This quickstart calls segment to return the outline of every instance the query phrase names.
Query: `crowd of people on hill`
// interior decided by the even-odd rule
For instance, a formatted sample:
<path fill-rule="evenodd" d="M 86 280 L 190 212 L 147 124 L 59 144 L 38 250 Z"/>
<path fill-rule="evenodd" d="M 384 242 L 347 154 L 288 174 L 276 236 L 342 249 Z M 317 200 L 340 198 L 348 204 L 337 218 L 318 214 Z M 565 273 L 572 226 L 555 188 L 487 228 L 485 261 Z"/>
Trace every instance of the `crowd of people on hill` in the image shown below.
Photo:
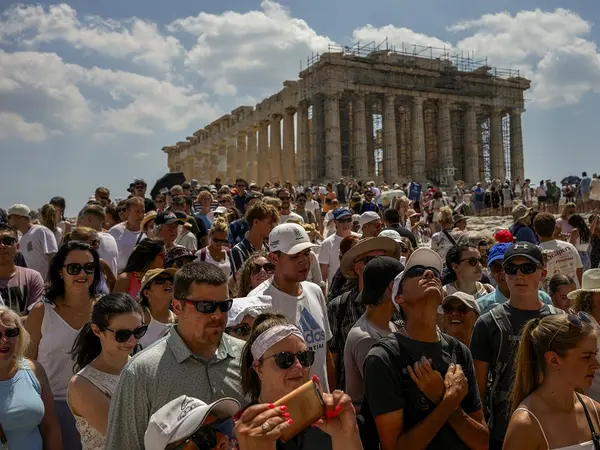
<path fill-rule="evenodd" d="M 564 200 L 548 202 L 554 191 L 538 192 L 526 182 L 478 184 L 469 190 L 459 181 L 452 192 L 414 182 L 401 186 L 351 180 L 304 188 L 287 182 L 258 185 L 239 179 L 227 186 L 218 179 L 204 186 L 194 180 L 165 188 L 149 199 L 145 180 L 134 180 L 125 199 L 112 201 L 109 189 L 100 186 L 74 219 L 65 218 L 66 200 L 57 196 L 35 211 L 21 203 L 0 211 L 0 404 L 0 443 L 7 449 L 291 450 L 428 449 L 600 449 L 600 363 L 597 357 L 600 328 L 600 226 L 596 209 L 600 204 L 600 180 L 583 175 L 578 184 L 563 188 Z M 511 214 L 514 223 L 506 230 L 470 231 L 469 216 L 494 209 Z"/>

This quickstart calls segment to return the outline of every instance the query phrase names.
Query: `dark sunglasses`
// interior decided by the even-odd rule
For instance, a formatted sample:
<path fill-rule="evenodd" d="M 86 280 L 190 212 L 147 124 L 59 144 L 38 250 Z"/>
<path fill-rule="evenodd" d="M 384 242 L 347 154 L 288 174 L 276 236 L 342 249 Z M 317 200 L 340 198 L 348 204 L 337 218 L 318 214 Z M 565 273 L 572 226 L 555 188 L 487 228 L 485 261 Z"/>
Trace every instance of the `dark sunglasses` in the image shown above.
<path fill-rule="evenodd" d="M 142 184 L 135 184 L 134 187 L 137 188 L 146 188 L 146 185 Z"/>
<path fill-rule="evenodd" d="M 143 325 L 132 330 L 128 330 L 124 329 L 116 330 L 106 327 L 106 330 L 113 332 L 115 336 L 115 340 L 119 343 L 123 343 L 128 341 L 132 335 L 137 340 L 141 339 L 145 335 L 147 331 L 148 327 L 147 325 Z"/>
<path fill-rule="evenodd" d="M 94 274 L 96 266 L 94 262 L 90 262 L 85 264 L 75 263 L 70 263 L 64 266 L 66 270 L 69 275 L 76 275 L 80 274 L 82 270 L 87 274 Z"/>
<path fill-rule="evenodd" d="M 402 278 L 405 279 L 409 278 L 422 277 L 425 273 L 425 272 L 429 270 L 433 273 L 434 277 L 440 279 L 441 275 L 439 271 L 435 268 L 431 267 L 418 265 L 411 268 L 407 271 Z"/>
<path fill-rule="evenodd" d="M 250 325 L 246 323 L 242 323 L 242 324 L 232 327 L 228 327 L 225 329 L 226 333 L 230 334 L 232 333 L 239 336 L 245 337 L 249 336 L 249 335 L 251 331 L 251 327 Z"/>
<path fill-rule="evenodd" d="M 195 259 L 192 257 L 181 257 L 176 259 L 171 263 L 171 267 L 174 267 L 178 269 L 189 263 L 193 261 Z"/>
<path fill-rule="evenodd" d="M 0 239 L 0 241 L 2 244 L 6 246 L 10 246 L 16 243 L 17 241 L 17 239 L 11 236 L 2 236 Z"/>
<path fill-rule="evenodd" d="M 459 263 L 466 262 L 473 267 L 475 267 L 479 264 L 483 265 L 483 260 L 480 256 L 479 258 L 475 257 L 471 257 L 469 258 L 461 259 Z"/>
<path fill-rule="evenodd" d="M 0 332 L 0 339 L 1 339 L 3 335 L 7 337 L 5 338 L 14 338 L 20 335 L 20 328 L 16 327 L 14 328 L 8 328 L 3 332 L 5 333 Z"/>
<path fill-rule="evenodd" d="M 487 241 L 483 240 L 482 240 L 478 242 L 477 246 L 480 247 L 488 247 L 489 245 Z"/>
<path fill-rule="evenodd" d="M 212 239 L 212 242 L 216 244 L 221 244 L 225 245 L 229 244 L 229 241 L 226 239 Z"/>
<path fill-rule="evenodd" d="M 272 262 L 268 262 L 262 265 L 255 263 L 252 270 L 252 275 L 256 275 L 260 273 L 262 269 L 268 274 L 273 274 L 275 270 L 275 266 Z"/>
<path fill-rule="evenodd" d="M 290 368 L 294 363 L 297 358 L 302 367 L 306 368 L 311 367 L 314 362 L 315 356 L 315 352 L 311 350 L 304 350 L 306 351 L 295 352 L 280 352 L 268 357 L 263 359 L 273 358 L 278 368 L 285 370 Z"/>
<path fill-rule="evenodd" d="M 222 419 L 208 425 L 201 427 L 189 437 L 182 442 L 173 447 L 169 446 L 168 445 L 167 450 L 194 450 L 187 444 L 194 444 L 196 450 L 213 450 L 218 444 L 217 433 L 219 433 L 228 437 L 228 439 L 233 439 L 234 435 L 235 421 L 230 417 L 227 418 Z"/>
<path fill-rule="evenodd" d="M 526 263 L 518 264 L 508 263 L 504 265 L 504 272 L 508 275 L 516 275 L 518 270 L 524 275 L 529 275 L 534 273 L 541 267 L 537 264 L 532 262 L 528 262 Z"/>
<path fill-rule="evenodd" d="M 122 213 L 126 211 L 126 208 L 118 208 L 117 211 L 117 213 Z"/>
<path fill-rule="evenodd" d="M 227 313 L 231 309 L 233 302 L 232 298 L 225 301 L 216 302 L 218 301 L 210 301 L 196 300 L 182 299 L 186 302 L 194 305 L 197 311 L 204 314 L 210 314 L 214 313 L 218 309 L 223 313 Z"/>
<path fill-rule="evenodd" d="M 163 285 L 167 282 L 170 282 L 172 285 L 173 283 L 173 278 L 171 277 L 162 277 L 158 278 L 158 277 L 152 280 L 153 285 L 154 284 Z"/>
<path fill-rule="evenodd" d="M 374 259 L 378 257 L 378 256 L 377 256 L 370 255 L 366 256 L 357 261 L 358 262 L 362 262 L 366 265 L 367 264 Z"/>
<path fill-rule="evenodd" d="M 442 307 L 444 312 L 444 313 L 449 314 L 456 312 L 462 315 L 467 314 L 470 310 L 466 305 L 463 304 L 456 306 L 449 305 L 445 305 Z"/>
<path fill-rule="evenodd" d="M 282 196 L 278 198 L 281 200 L 284 201 L 290 200 L 292 198 L 289 196 Z"/>
<path fill-rule="evenodd" d="M 336 220 L 338 223 L 348 223 L 352 222 L 352 218 L 345 218 Z"/>
<path fill-rule="evenodd" d="M 567 317 L 570 325 L 576 328 L 581 329 L 584 323 L 591 324 L 591 320 L 588 314 L 582 311 L 581 311 L 576 314 L 568 314 Z M 562 329 L 559 327 L 551 339 L 548 343 L 549 349 L 552 342 L 558 333 Z"/>

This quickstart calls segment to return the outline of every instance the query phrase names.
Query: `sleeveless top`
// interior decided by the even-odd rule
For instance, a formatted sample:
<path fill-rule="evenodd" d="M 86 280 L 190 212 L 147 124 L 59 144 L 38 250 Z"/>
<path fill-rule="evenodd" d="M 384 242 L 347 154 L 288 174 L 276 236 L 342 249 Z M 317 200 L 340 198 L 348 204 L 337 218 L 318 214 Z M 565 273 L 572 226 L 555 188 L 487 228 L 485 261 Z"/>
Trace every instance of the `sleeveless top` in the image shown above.
<path fill-rule="evenodd" d="M 148 347 L 155 342 L 167 334 L 173 325 L 173 323 L 163 323 L 151 318 L 146 334 L 139 340 L 139 345 L 144 349 Z"/>
<path fill-rule="evenodd" d="M 129 272 L 131 273 L 128 273 L 129 284 L 127 292 L 132 298 L 136 299 L 141 289 L 141 280 L 138 280 L 138 279 L 133 272 Z"/>
<path fill-rule="evenodd" d="M 18 369 L 14 376 L 8 380 L 0 381 L 0 423 L 5 433 L 10 449 L 42 450 L 43 446 L 42 438 L 38 427 L 44 417 L 44 405 L 41 397 L 42 393 L 41 387 L 35 375 L 26 361 L 22 359 L 18 364 Z"/>
<path fill-rule="evenodd" d="M 74 363 L 69 353 L 77 336 L 81 329 L 73 329 L 55 310 L 55 306 L 51 303 L 44 301 L 44 315 L 41 327 L 41 338 L 38 349 L 38 355 L 37 360 L 44 368 L 47 374 L 50 386 L 54 396 L 54 400 L 61 401 L 65 401 L 67 396 L 67 389 L 69 381 L 74 374 L 73 368 Z"/>
<path fill-rule="evenodd" d="M 119 375 L 115 375 L 102 372 L 89 365 L 78 372 L 77 375 L 84 377 L 94 385 L 110 399 L 115 392 L 119 379 Z M 74 414 L 77 429 L 81 436 L 82 450 L 103 450 L 105 445 L 106 436 L 94 428 L 83 418 Z"/>
<path fill-rule="evenodd" d="M 486 295 L 494 290 L 490 285 L 486 285 L 491 288 L 491 291 L 488 291 L 485 284 L 480 282 L 476 282 L 477 292 L 473 295 L 475 299 L 477 299 Z M 447 296 L 452 295 L 458 291 L 454 282 L 444 286 Z"/>
<path fill-rule="evenodd" d="M 539 426 L 547 446 L 549 450 L 595 450 L 594 444 L 592 440 L 585 442 L 558 448 L 550 449 L 544 430 L 538 418 L 528 409 L 523 407 L 519 407 L 514 411 L 525 411 L 535 419 Z M 592 402 L 598 423 L 600 423 L 600 419 L 594 402 Z M 583 395 L 582 398 L 586 398 Z"/>

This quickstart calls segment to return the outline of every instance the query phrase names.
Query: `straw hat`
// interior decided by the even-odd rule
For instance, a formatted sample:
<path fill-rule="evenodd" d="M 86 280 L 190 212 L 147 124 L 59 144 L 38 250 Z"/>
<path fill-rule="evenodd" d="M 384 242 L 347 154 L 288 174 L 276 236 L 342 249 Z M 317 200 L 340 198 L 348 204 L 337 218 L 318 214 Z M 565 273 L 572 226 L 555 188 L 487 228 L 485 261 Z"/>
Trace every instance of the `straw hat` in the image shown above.
<path fill-rule="evenodd" d="M 343 275 L 348 278 L 355 278 L 356 274 L 354 273 L 353 266 L 355 262 L 359 257 L 372 251 L 380 250 L 384 252 L 384 255 L 399 259 L 400 255 L 400 246 L 396 241 L 388 237 L 374 237 L 363 239 L 344 254 L 341 260 L 340 266 L 340 270 Z"/>
<path fill-rule="evenodd" d="M 573 291 L 568 294 L 569 299 L 573 300 L 577 297 L 579 293 L 587 292 L 600 293 L 600 269 L 590 269 L 583 273 L 582 284 L 581 288 Z"/>
<path fill-rule="evenodd" d="M 512 216 L 515 223 L 518 221 L 523 219 L 529 215 L 532 208 L 529 208 L 522 204 L 519 204 L 514 207 L 511 213 Z"/>
<path fill-rule="evenodd" d="M 153 210 L 151 211 L 149 211 L 144 217 L 141 222 L 140 227 L 141 230 L 144 230 L 144 228 L 148 222 L 155 219 L 157 215 L 157 212 Z"/>

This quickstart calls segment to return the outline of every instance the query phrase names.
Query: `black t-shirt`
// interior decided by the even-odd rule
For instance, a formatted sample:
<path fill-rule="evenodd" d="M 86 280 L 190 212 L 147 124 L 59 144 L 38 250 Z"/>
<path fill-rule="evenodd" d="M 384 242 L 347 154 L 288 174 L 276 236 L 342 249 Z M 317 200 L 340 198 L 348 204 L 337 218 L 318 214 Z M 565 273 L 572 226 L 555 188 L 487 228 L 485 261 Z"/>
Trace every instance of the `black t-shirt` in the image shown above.
<path fill-rule="evenodd" d="M 470 348 L 474 360 L 482 361 L 489 363 L 489 370 L 493 371 L 496 364 L 496 360 L 500 344 L 500 331 L 492 316 L 490 311 L 478 317 L 474 327 Z M 512 326 L 511 336 L 520 336 L 523 327 L 530 319 L 541 318 L 551 314 L 550 310 L 547 305 L 543 305 L 539 310 L 523 310 L 515 308 L 506 302 L 494 308 L 504 308 Z M 508 405 L 506 401 L 498 402 L 498 407 L 494 406 L 494 420 L 493 427 L 490 433 L 493 440 L 503 440 L 507 429 L 509 420 Z M 510 391 L 513 377 L 514 363 L 518 341 L 514 339 L 510 339 L 511 349 L 506 370 L 498 385 L 498 390 L 506 392 Z"/>
<path fill-rule="evenodd" d="M 413 364 L 423 356 L 432 360 L 432 365 L 444 378 L 450 363 L 460 364 L 468 381 L 469 392 L 462 402 L 461 407 L 465 413 L 472 414 L 482 408 L 476 381 L 471 353 L 467 347 L 454 338 L 444 334 L 440 342 L 426 343 L 410 339 L 398 333 L 392 333 L 373 346 L 364 363 L 365 391 L 365 400 L 373 417 L 399 410 L 404 412 L 404 429 L 409 430 L 426 418 L 436 407 L 414 383 L 408 373 L 406 367 Z M 426 448 L 449 450 L 468 449 L 450 425 L 446 422 Z"/>
<path fill-rule="evenodd" d="M 330 436 L 322 430 L 310 426 L 308 429 L 286 442 L 277 441 L 276 446 L 276 450 L 332 450 L 332 441 Z"/>

